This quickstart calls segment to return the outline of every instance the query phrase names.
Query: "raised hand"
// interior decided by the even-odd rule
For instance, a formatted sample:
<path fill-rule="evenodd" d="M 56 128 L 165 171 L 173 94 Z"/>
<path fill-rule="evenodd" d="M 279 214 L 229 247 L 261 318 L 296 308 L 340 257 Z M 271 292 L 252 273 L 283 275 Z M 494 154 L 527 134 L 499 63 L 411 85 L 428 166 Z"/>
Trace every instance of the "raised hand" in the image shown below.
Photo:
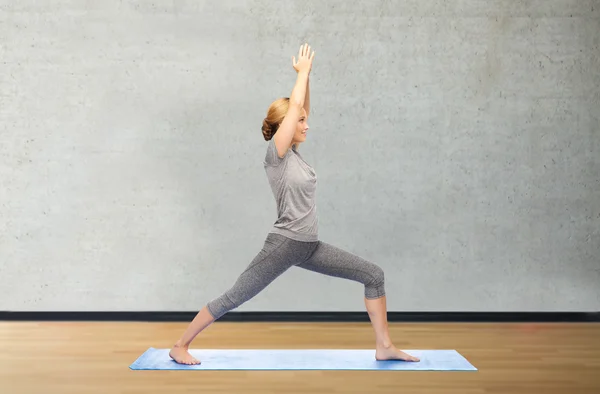
<path fill-rule="evenodd" d="M 295 56 L 292 56 L 293 66 L 297 73 L 302 72 L 310 73 L 312 68 L 312 64 L 315 54 L 313 50 L 311 54 L 311 47 L 307 44 L 303 44 L 300 48 L 297 62 Z"/>

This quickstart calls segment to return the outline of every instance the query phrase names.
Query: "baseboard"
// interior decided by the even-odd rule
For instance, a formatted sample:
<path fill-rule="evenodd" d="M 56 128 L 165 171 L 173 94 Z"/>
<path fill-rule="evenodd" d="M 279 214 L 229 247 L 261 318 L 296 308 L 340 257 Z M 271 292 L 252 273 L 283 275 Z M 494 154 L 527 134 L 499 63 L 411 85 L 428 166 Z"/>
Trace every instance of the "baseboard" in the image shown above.
<path fill-rule="evenodd" d="M 393 322 L 600 322 L 600 312 L 388 312 L 388 321 Z M 57 311 L 53 312 L 19 311 L 0 311 L 0 321 L 109 321 L 162 322 L 190 322 L 198 312 L 138 311 Z M 217 321 L 222 322 L 368 322 L 369 318 L 366 312 L 230 312 Z"/>

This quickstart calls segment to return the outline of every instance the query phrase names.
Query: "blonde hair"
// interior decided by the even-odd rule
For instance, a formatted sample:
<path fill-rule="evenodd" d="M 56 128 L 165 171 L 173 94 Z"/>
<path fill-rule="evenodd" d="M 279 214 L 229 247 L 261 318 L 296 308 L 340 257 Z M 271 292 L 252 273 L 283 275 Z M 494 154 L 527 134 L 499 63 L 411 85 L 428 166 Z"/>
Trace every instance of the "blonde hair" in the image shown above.
<path fill-rule="evenodd" d="M 284 97 L 278 99 L 271 103 L 268 109 L 267 114 L 263 121 L 262 128 L 262 133 L 265 140 L 268 141 L 272 139 L 274 135 L 277 131 L 280 125 L 288 111 L 289 107 L 289 97 Z"/>

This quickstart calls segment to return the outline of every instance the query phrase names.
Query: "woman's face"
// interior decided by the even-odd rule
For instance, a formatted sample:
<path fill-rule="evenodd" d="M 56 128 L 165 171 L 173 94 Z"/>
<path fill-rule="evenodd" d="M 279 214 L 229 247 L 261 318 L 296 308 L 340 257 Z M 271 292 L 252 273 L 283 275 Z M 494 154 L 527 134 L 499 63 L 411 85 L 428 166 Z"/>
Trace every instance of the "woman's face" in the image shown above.
<path fill-rule="evenodd" d="M 309 128 L 307 121 L 307 114 L 304 108 L 302 108 L 300 116 L 298 120 L 295 133 L 293 139 L 293 143 L 303 143 L 306 139 L 306 133 Z"/>

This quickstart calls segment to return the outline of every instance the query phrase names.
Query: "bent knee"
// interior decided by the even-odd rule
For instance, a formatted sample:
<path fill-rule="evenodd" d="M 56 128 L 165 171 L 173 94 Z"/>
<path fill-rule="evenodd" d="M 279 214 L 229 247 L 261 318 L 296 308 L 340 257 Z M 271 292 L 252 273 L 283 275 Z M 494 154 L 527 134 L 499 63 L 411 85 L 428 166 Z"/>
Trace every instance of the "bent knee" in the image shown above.
<path fill-rule="evenodd" d="M 371 276 L 369 282 L 365 284 L 365 297 L 368 299 L 376 299 L 385 296 L 385 275 L 383 270 L 378 266 L 374 264 L 370 264 L 370 272 Z"/>
<path fill-rule="evenodd" d="M 371 264 L 371 275 L 372 277 L 370 285 L 374 287 L 379 287 L 384 285 L 385 281 L 385 274 L 382 268 L 375 264 Z"/>

